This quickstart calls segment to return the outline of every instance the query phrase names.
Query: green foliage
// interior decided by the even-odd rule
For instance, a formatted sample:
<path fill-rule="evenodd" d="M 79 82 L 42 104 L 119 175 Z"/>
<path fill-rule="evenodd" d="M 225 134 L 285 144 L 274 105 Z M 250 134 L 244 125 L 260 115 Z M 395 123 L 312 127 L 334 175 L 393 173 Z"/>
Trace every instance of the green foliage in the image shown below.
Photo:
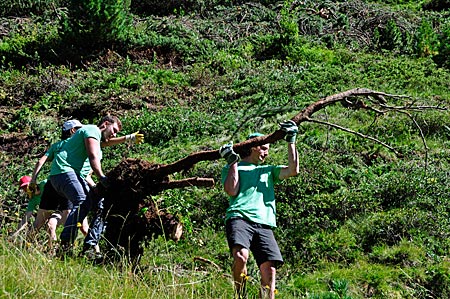
<path fill-rule="evenodd" d="M 294 62 L 294 63 L 298 63 L 303 61 L 307 61 L 316 63 L 321 64 L 319 63 L 333 64 L 339 60 L 335 57 L 336 53 L 335 52 L 318 46 L 310 45 L 304 41 L 302 42 L 298 41 L 298 42 L 290 47 L 287 54 L 287 59 Z"/>
<path fill-rule="evenodd" d="M 40 60 L 44 51 L 42 45 L 47 45 L 55 42 L 58 38 L 57 28 L 52 20 L 47 22 L 37 22 L 31 26 L 23 25 L 17 25 L 11 28 L 8 35 L 0 40 L 0 56 L 2 59 L 4 64 L 11 62 L 18 64 L 21 64 L 27 61 L 35 63 Z"/>
<path fill-rule="evenodd" d="M 217 134 L 217 128 L 226 129 L 219 119 L 215 118 L 206 112 L 196 111 L 185 107 L 173 106 L 160 111 L 143 111 L 139 119 L 129 119 L 130 126 L 141 128 L 146 137 L 145 141 L 152 145 L 162 145 L 166 144 L 175 138 L 179 141 L 185 139 L 197 138 L 203 136 L 211 136 Z"/>
<path fill-rule="evenodd" d="M 373 2 L 378 2 L 387 4 L 391 5 L 402 4 L 414 3 L 417 1 L 411 0 L 378 0 L 380 1 L 375 1 Z"/>
<path fill-rule="evenodd" d="M 305 254 L 305 258 L 310 265 L 318 265 L 329 262 L 333 263 L 350 264 L 355 262 L 361 255 L 359 241 L 355 235 L 346 229 L 342 228 L 335 232 L 326 232 L 324 231 L 315 233 L 304 240 L 303 250 L 303 254 Z"/>
<path fill-rule="evenodd" d="M 426 12 L 411 1 L 390 1 L 395 7 L 385 5 L 388 1 L 243 1 L 211 0 L 158 2 L 148 1 L 93 1 L 70 2 L 63 29 L 56 22 L 64 8 L 15 22 L 2 20 L 0 83 L 1 148 L 0 217 L 3 239 L 15 228 L 27 200 L 17 192 L 16 181 L 22 174 L 29 174 L 50 140 L 57 138 L 61 122 L 70 117 L 94 124 L 103 113 L 111 112 L 121 117 L 124 127 L 120 135 L 140 131 L 146 136 L 143 145 L 124 144 L 103 150 L 102 165 L 107 172 L 126 156 L 165 164 L 181 159 L 194 152 L 217 149 L 224 143 L 241 141 L 249 132 L 260 131 L 269 134 L 278 129 L 278 123 L 293 116 L 315 101 L 352 88 L 362 87 L 410 97 L 388 100 L 385 113 L 362 110 L 350 110 L 344 105 L 330 106 L 313 114 L 316 120 L 337 124 L 384 141 L 404 154 L 400 157 L 376 143 L 337 129 L 311 122 L 302 122 L 297 143 L 301 165 L 300 174 L 277 185 L 277 226 L 275 233 L 286 263 L 277 272 L 277 288 L 282 298 L 426 298 L 431 294 L 437 298 L 447 298 L 449 294 L 448 254 L 450 247 L 449 123 L 450 115 L 442 108 L 450 104 L 448 61 L 449 27 L 445 12 Z M 7 297 L 31 294 L 33 298 L 47 298 L 49 293 L 88 298 L 109 297 L 135 298 L 136 294 L 151 298 L 232 298 L 231 261 L 225 237 L 223 220 L 228 199 L 220 183 L 220 173 L 225 161 L 201 161 L 191 169 L 171 175 L 171 179 L 206 177 L 215 179 L 214 187 L 167 190 L 153 197 L 160 208 L 175 213 L 183 222 L 185 234 L 178 244 L 161 238 L 150 241 L 136 273 L 127 265 L 94 267 L 75 258 L 62 262 L 42 255 L 42 243 L 29 248 L 23 243 L 0 243 L 0 253 L 4 260 L 0 282 Z M 286 145 L 280 142 L 272 145 L 268 162 L 272 164 L 287 164 Z M 259 290 L 259 272 L 251 255 L 249 265 L 251 296 L 257 297 Z M 392 108 L 412 104 L 428 108 L 404 114 L 393 113 Z M 196 257 L 203 257 L 219 266 L 199 261 Z M 29 15 L 24 0 L 21 15 Z M 28 140 L 39 140 L 37 144 L 27 145 Z M 80 57 L 75 66 L 71 55 Z M 77 281 L 77 291 L 73 293 L 73 281 Z M 28 139 L 14 143 L 16 137 Z M 52 65 L 56 56 L 60 65 Z"/>
<path fill-rule="evenodd" d="M 394 20 L 389 20 L 386 25 L 385 29 L 380 30 L 376 27 L 374 34 L 376 38 L 375 43 L 378 49 L 388 50 L 390 51 L 399 52 L 399 51 L 403 44 L 402 34 L 400 30 Z"/>
<path fill-rule="evenodd" d="M 128 38 L 128 33 L 131 22 L 131 18 L 129 10 L 130 0 L 85 0 L 74 2 L 72 0 L 68 6 L 68 11 L 62 20 L 62 34 L 65 42 L 73 44 L 77 47 L 86 48 L 101 46 L 105 44 L 118 43 L 124 41 Z"/>
<path fill-rule="evenodd" d="M 450 296 L 450 266 L 448 261 L 443 261 L 445 262 L 435 265 L 431 266 L 428 270 L 429 278 L 426 282 L 425 287 L 433 293 L 438 298 L 445 298 Z"/>
<path fill-rule="evenodd" d="M 164 53 L 172 53 L 175 55 L 181 55 L 182 58 L 187 61 L 195 61 L 201 57 L 212 52 L 215 46 L 213 41 L 203 38 L 197 30 L 193 30 L 190 25 L 178 20 L 173 20 L 167 16 L 160 19 L 156 18 L 147 18 L 130 38 L 131 45 L 141 47 L 152 47 Z"/>
<path fill-rule="evenodd" d="M 442 11 L 448 9 L 450 6 L 450 1 L 448 0 L 426 0 L 428 1 L 424 1 L 422 4 L 423 9 L 427 10 L 438 11 Z"/>
<path fill-rule="evenodd" d="M 438 53 L 440 42 L 439 44 L 438 35 L 434 30 L 431 23 L 429 21 L 424 19 L 420 26 L 417 30 L 416 37 L 416 48 L 415 53 L 423 57 L 436 55 Z"/>
<path fill-rule="evenodd" d="M 53 9 L 56 7 L 60 7 L 65 5 L 66 0 L 18 0 L 5 0 L 0 3 L 0 16 L 28 17 L 32 15 L 41 15 L 44 11 Z"/>
<path fill-rule="evenodd" d="M 434 59 L 438 65 L 440 65 L 448 69 L 450 68 L 450 22 L 446 22 L 442 27 L 441 32 L 439 35 L 438 40 L 439 38 L 439 43 L 438 54 L 434 56 Z"/>
<path fill-rule="evenodd" d="M 311 299 L 349 299 L 353 298 L 349 295 L 348 296 L 349 287 L 349 283 L 347 280 L 343 279 L 337 279 L 339 280 L 335 280 L 331 281 L 330 286 L 330 291 L 309 294 L 306 298 Z"/>
<path fill-rule="evenodd" d="M 135 298 L 138 293 L 140 297 L 159 298 L 165 298 L 190 297 L 194 293 L 203 298 L 231 298 L 233 293 L 229 279 L 224 279 L 220 270 L 208 264 L 180 254 L 188 250 L 194 254 L 200 253 L 191 249 L 203 248 L 196 243 L 202 237 L 206 242 L 209 235 L 199 235 L 194 242 L 182 242 L 178 247 L 169 241 L 161 239 L 157 240 L 149 251 L 153 253 L 142 258 L 145 263 L 153 266 L 134 269 L 130 264 L 124 261 L 116 265 L 95 266 L 87 260 L 72 258 L 68 258 L 63 261 L 56 259 L 49 262 L 49 256 L 41 252 L 41 248 L 27 242 L 12 244 L 2 239 L 0 245 L 0 256 L 2 256 L 2 270 L 9 275 L 0 275 L 0 281 L 4 297 L 11 298 L 48 298 L 49 294 L 73 294 L 73 282 L 77 284 L 77 296 L 85 298 L 96 298 L 104 296 L 110 297 Z M 217 255 L 205 255 L 206 259 L 215 260 Z"/>
<path fill-rule="evenodd" d="M 374 247 L 372 251 L 369 255 L 369 258 L 373 261 L 377 263 L 388 265 L 397 265 L 403 267 L 416 267 L 422 264 L 427 262 L 427 251 L 422 247 L 416 245 L 408 241 L 402 241 L 397 245 L 390 247 L 384 245 Z"/>
<path fill-rule="evenodd" d="M 186 0 L 188 1 L 176 0 L 167 1 L 163 2 L 154 0 L 138 0 L 132 2 L 131 8 L 133 13 L 143 16 L 154 15 L 162 16 L 167 15 L 174 14 L 183 15 L 186 13 L 198 11 L 204 11 L 210 9 L 216 5 L 223 5 L 230 4 L 228 0 L 222 1 L 210 1 Z"/>

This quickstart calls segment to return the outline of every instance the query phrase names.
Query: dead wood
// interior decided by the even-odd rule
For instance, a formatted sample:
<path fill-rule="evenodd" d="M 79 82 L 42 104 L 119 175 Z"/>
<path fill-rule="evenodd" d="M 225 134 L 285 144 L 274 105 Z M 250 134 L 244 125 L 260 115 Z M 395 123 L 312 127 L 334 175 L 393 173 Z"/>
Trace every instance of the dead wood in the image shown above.
<path fill-rule="evenodd" d="M 220 266 L 215 263 L 211 260 L 204 258 L 205 257 L 196 256 L 195 258 L 194 256 L 194 261 L 203 262 L 201 263 L 209 264 L 213 266 L 218 270 L 222 270 Z"/>
<path fill-rule="evenodd" d="M 215 181 L 211 178 L 191 178 L 174 181 L 170 180 L 169 175 L 192 168 L 197 162 L 216 160 L 220 158 L 219 150 L 211 150 L 193 153 L 182 159 L 170 164 L 156 164 L 137 159 L 125 159 L 114 169 L 107 174 L 113 184 L 105 193 L 105 203 L 108 214 L 108 228 L 106 234 L 108 242 L 114 246 L 118 246 L 127 250 L 128 254 L 135 257 L 142 254 L 142 243 L 154 235 L 165 234 L 169 237 L 176 235 L 179 240 L 181 226 L 179 221 L 172 215 L 158 210 L 150 196 L 168 189 L 196 186 L 201 187 L 212 187 Z M 311 122 L 342 130 L 363 138 L 369 139 L 382 145 L 398 155 L 402 155 L 392 147 L 377 139 L 338 125 L 318 120 L 313 118 L 313 114 L 331 105 L 339 103 L 345 108 L 355 110 L 365 109 L 381 116 L 390 112 L 406 113 L 411 110 L 437 109 L 446 111 L 446 107 L 432 106 L 416 106 L 409 96 L 395 95 L 363 88 L 357 88 L 323 98 L 309 105 L 291 119 L 298 125 L 304 122 Z M 285 132 L 278 130 L 271 134 L 244 141 L 233 145 L 234 150 L 240 154 L 250 147 L 268 143 L 273 143 L 284 138 Z M 388 105 L 388 99 L 406 99 L 411 101 L 401 106 L 394 106 Z M 146 208 L 146 212 L 141 214 L 142 208 Z"/>
<path fill-rule="evenodd" d="M 398 99 L 411 99 L 411 97 L 403 95 L 395 95 L 363 88 L 357 88 L 323 98 L 309 105 L 291 119 L 298 125 L 304 122 L 313 122 L 333 127 L 359 136 L 363 138 L 370 139 L 388 148 L 398 155 L 402 155 L 392 147 L 375 138 L 365 135 L 359 133 L 335 124 L 328 123 L 313 119 L 312 115 L 328 106 L 339 103 L 349 109 L 363 109 L 373 111 L 381 115 L 393 111 L 402 112 L 410 110 L 423 110 L 428 109 L 447 110 L 447 107 L 433 106 L 416 106 L 411 103 L 400 106 L 391 106 L 387 105 L 387 98 Z M 220 158 L 219 150 L 211 150 L 193 153 L 188 156 L 173 163 L 165 165 L 161 165 L 156 169 L 154 169 L 154 175 L 158 176 L 162 176 L 178 172 L 189 169 L 198 162 L 216 160 Z M 235 144 L 233 144 L 233 149 L 240 154 L 250 147 L 268 143 L 272 144 L 279 140 L 283 139 L 285 135 L 284 131 L 278 130 L 271 134 L 264 136 L 258 137 Z"/>
<path fill-rule="evenodd" d="M 194 178 L 190 178 L 179 180 L 165 182 L 161 183 L 161 188 L 165 190 L 168 189 L 182 188 L 195 186 L 198 187 L 210 187 L 214 186 L 214 179 L 210 178 L 200 178 L 196 177 Z"/>

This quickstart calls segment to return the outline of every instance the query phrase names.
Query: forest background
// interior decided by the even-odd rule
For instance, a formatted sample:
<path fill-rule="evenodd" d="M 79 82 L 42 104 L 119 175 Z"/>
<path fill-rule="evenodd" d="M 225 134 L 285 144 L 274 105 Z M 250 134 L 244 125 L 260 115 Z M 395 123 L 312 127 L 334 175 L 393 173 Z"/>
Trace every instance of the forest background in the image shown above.
<path fill-rule="evenodd" d="M 169 1 L 131 0 L 5 0 L 0 3 L 0 171 L 3 175 L 0 184 L 0 298 L 232 298 L 231 261 L 225 238 L 223 219 L 228 200 L 220 185 L 220 173 L 225 161 L 201 161 L 186 172 L 173 174 L 174 179 L 192 176 L 215 178 L 213 188 L 192 187 L 164 191 L 152 198 L 159 208 L 177 215 L 184 225 L 184 234 L 179 243 L 160 237 L 148 243 L 137 270 L 125 262 L 98 266 L 78 258 L 60 260 L 47 256 L 44 244 L 8 241 L 26 207 L 27 199 L 17 190 L 17 181 L 23 175 L 30 175 L 37 160 L 51 143 L 58 140 L 61 123 L 74 117 L 86 124 L 95 123 L 108 112 L 120 116 L 124 126 L 121 135 L 140 131 L 146 135 L 143 145 L 122 145 L 105 149 L 103 159 L 104 171 L 112 170 L 123 158 L 137 158 L 163 164 L 174 162 L 194 152 L 217 149 L 225 143 L 242 141 L 248 133 L 256 131 L 269 134 L 278 129 L 278 122 L 291 118 L 309 105 L 325 97 L 355 88 L 364 88 L 404 97 L 387 99 L 387 112 L 358 109 L 343 102 L 318 111 L 315 116 L 320 122 L 302 122 L 297 143 L 301 161 L 301 174 L 276 187 L 278 227 L 274 230 L 287 264 L 279 270 L 277 280 L 278 298 L 450 298 L 450 292 L 450 200 L 450 116 L 446 108 L 450 103 L 450 1 L 411 1 L 405 0 L 365 1 L 173 0 Z M 286 145 L 280 141 L 272 145 L 268 164 L 286 164 Z M 258 272 L 254 260 L 250 260 L 249 299 L 258 295 Z M 44 179 L 48 171 L 47 165 L 38 179 Z"/>

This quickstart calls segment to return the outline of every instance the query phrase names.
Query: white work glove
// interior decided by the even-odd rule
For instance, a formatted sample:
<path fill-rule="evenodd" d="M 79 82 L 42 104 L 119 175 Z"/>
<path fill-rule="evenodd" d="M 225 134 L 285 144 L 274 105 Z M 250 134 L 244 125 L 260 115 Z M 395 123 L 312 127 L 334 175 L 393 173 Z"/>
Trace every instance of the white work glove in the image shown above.
<path fill-rule="evenodd" d="M 130 143 L 140 144 L 144 142 L 144 135 L 138 131 L 132 134 L 129 134 L 125 136 L 125 139 Z"/>
<path fill-rule="evenodd" d="M 222 158 L 224 158 L 227 162 L 230 165 L 239 161 L 240 160 L 240 156 L 236 153 L 235 153 L 233 149 L 232 144 L 227 144 L 220 147 L 219 152 Z"/>

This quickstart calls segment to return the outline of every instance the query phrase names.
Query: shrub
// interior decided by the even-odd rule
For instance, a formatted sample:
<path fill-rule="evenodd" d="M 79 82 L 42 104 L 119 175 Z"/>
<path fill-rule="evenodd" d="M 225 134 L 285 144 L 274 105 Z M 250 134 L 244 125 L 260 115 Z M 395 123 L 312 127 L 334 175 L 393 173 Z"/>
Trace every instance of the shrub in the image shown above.
<path fill-rule="evenodd" d="M 128 37 L 128 29 L 131 24 L 131 16 L 129 12 L 130 0 L 83 0 L 81 1 L 70 1 L 67 14 L 62 20 L 62 35 L 65 42 L 76 45 L 82 48 L 97 48 L 111 43 L 125 41 Z"/>
<path fill-rule="evenodd" d="M 3 57 L 3 64 L 11 62 L 17 66 L 29 64 L 37 65 L 40 60 L 44 57 L 48 57 L 48 51 L 51 46 L 49 46 L 58 40 L 57 26 L 52 20 L 47 22 L 37 22 L 34 26 L 30 26 L 24 22 L 23 24 L 12 27 L 8 35 L 0 40 L 0 57 Z"/>
<path fill-rule="evenodd" d="M 347 265 L 353 263 L 361 255 L 359 243 L 355 235 L 345 228 L 342 228 L 334 232 L 328 232 L 320 231 L 305 239 L 303 250 L 304 259 L 307 260 L 310 265 L 328 263 L 337 263 Z"/>
<path fill-rule="evenodd" d="M 388 50 L 396 52 L 399 52 L 403 44 L 403 40 L 402 33 L 397 25 L 394 20 L 389 20 L 386 25 L 386 27 L 381 29 L 375 28 L 374 34 L 375 38 L 375 42 L 377 49 L 382 50 L 380 49 Z"/>
<path fill-rule="evenodd" d="M 221 122 L 217 119 L 211 118 L 211 116 L 206 113 L 182 107 L 169 107 L 159 111 L 144 111 L 138 119 L 132 119 L 126 120 L 131 127 L 146 128 L 142 130 L 146 137 L 146 142 L 152 145 L 160 145 L 167 144 L 173 139 L 183 140 L 187 139 L 191 141 L 194 140 L 192 138 L 202 137 L 216 134 L 218 128 L 222 126 Z"/>
<path fill-rule="evenodd" d="M 425 287 L 432 293 L 435 298 L 450 298 L 450 266 L 448 260 L 443 262 L 436 265 L 433 265 L 428 268 L 428 278 L 425 283 Z"/>
<path fill-rule="evenodd" d="M 438 54 L 434 56 L 434 60 L 437 64 L 442 66 L 448 69 L 450 69 L 450 22 L 446 22 L 448 23 L 443 24 L 441 32 L 439 36 L 439 41 Z"/>
<path fill-rule="evenodd" d="M 415 38 L 416 42 L 415 43 L 415 53 L 421 57 L 433 56 L 438 53 L 439 45 L 438 35 L 434 30 L 429 20 L 423 19 L 417 31 Z"/>
<path fill-rule="evenodd" d="M 391 265 L 403 267 L 416 267 L 421 265 L 427 262 L 427 251 L 421 246 L 405 240 L 403 240 L 398 244 L 390 247 L 383 245 L 379 246 L 375 246 L 372 251 L 369 255 L 370 260 L 376 263 L 387 265 Z"/>

